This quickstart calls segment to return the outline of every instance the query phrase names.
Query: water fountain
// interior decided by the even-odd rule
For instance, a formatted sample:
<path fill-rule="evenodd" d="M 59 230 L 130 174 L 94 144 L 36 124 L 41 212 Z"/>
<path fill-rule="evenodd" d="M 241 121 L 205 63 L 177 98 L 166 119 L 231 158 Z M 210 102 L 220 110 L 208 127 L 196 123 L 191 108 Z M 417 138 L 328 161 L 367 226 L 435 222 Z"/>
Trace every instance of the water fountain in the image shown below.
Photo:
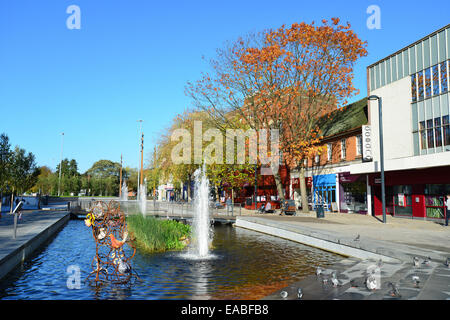
<path fill-rule="evenodd" d="M 121 189 L 121 194 L 120 201 L 128 201 L 128 188 L 126 184 L 126 182 L 124 179 Z"/>
<path fill-rule="evenodd" d="M 142 185 L 140 185 L 139 194 L 139 205 L 140 211 L 144 216 L 146 215 L 147 199 L 147 182 L 145 178 L 144 180 L 144 184 Z"/>
<path fill-rule="evenodd" d="M 191 248 L 189 253 L 195 257 L 200 258 L 205 258 L 209 257 L 209 249 L 212 239 L 213 234 L 210 222 L 209 203 L 209 182 L 206 176 L 206 170 L 204 165 L 202 169 L 197 169 L 194 174 L 195 182 L 194 210 L 193 225 L 193 239 Z"/>

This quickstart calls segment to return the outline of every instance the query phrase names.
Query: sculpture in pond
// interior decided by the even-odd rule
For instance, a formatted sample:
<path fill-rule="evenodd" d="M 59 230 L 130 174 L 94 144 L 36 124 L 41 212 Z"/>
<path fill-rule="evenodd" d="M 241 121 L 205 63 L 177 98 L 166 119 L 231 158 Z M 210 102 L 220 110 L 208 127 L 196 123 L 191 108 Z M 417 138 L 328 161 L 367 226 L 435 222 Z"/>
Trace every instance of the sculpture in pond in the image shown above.
<path fill-rule="evenodd" d="M 120 209 L 120 202 L 112 201 L 107 204 L 101 201 L 96 201 L 85 218 L 85 225 L 92 228 L 93 237 L 96 243 L 96 254 L 92 261 L 92 267 L 93 271 L 88 275 L 87 279 L 94 275 L 96 284 L 100 282 L 110 282 L 120 284 L 126 283 L 138 277 L 133 270 L 130 263 L 136 252 L 136 246 L 128 236 L 125 213 Z M 130 247 L 132 253 L 126 253 L 124 249 L 125 244 Z"/>

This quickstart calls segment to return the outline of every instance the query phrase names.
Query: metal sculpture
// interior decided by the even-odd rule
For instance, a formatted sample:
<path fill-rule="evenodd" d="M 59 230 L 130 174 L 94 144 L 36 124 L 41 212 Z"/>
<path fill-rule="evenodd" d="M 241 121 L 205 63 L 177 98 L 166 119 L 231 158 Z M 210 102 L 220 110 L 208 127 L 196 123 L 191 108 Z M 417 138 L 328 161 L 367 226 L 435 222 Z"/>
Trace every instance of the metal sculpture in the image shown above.
<path fill-rule="evenodd" d="M 95 201 L 85 219 L 85 225 L 92 228 L 93 237 L 96 243 L 96 254 L 92 261 L 92 267 L 93 271 L 88 275 L 87 280 L 92 276 L 95 276 L 94 280 L 96 284 L 108 282 L 118 284 L 125 284 L 138 277 L 136 273 L 132 268 L 130 263 L 136 252 L 136 247 L 133 241 L 128 236 L 125 213 L 120 209 L 120 202 L 112 201 L 107 204 L 102 201 Z M 124 251 L 125 243 L 131 250 L 131 254 Z"/>

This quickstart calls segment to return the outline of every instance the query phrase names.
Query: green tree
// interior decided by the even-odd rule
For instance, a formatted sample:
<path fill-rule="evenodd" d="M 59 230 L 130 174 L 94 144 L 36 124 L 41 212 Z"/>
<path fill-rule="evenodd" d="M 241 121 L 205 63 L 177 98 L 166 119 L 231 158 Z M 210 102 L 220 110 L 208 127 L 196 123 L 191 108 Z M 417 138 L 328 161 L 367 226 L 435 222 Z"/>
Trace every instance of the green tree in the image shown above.
<path fill-rule="evenodd" d="M 10 172 L 9 176 L 8 183 L 11 188 L 11 203 L 13 203 L 14 193 L 22 193 L 28 190 L 35 185 L 40 171 L 35 162 L 35 157 L 30 151 L 27 155 L 25 150 L 20 148 L 21 147 L 16 146 L 12 154 L 10 164 Z M 12 206 L 11 207 L 11 213 L 12 211 Z"/>
<path fill-rule="evenodd" d="M 7 182 L 9 179 L 9 168 L 10 160 L 12 153 L 10 147 L 9 140 L 8 136 L 3 132 L 0 136 L 0 214 L 1 212 L 2 202 L 3 198 L 3 194 L 7 189 Z"/>
<path fill-rule="evenodd" d="M 120 186 L 119 185 L 120 163 L 115 162 L 108 160 L 99 160 L 93 164 L 91 168 L 86 171 L 85 175 L 88 175 L 90 178 L 90 183 L 92 192 L 91 195 L 99 195 L 103 196 L 107 195 L 111 196 L 114 195 L 118 195 Z M 125 168 L 125 178 L 128 177 L 128 172 Z"/>
<path fill-rule="evenodd" d="M 52 194 L 53 190 L 53 180 L 55 179 L 55 175 L 48 166 L 43 166 L 39 168 L 40 172 L 40 173 L 37 178 L 37 182 L 36 183 L 31 189 L 32 192 L 36 192 L 40 194 L 48 195 Z"/>

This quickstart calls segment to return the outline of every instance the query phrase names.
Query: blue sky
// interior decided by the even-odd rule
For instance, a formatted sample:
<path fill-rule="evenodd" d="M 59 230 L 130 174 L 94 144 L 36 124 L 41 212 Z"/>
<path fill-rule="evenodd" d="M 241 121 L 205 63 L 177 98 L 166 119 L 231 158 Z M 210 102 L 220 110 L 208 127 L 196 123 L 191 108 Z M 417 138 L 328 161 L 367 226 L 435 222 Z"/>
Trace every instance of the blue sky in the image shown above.
<path fill-rule="evenodd" d="M 366 90 L 366 67 L 422 37 L 448 24 L 450 4 L 448 0 L 434 1 L 379 1 L 371 0 L 327 1 L 293 1 L 239 0 L 216 1 L 72 0 L 0 0 L 0 132 L 7 133 L 13 146 L 18 145 L 35 154 L 38 165 L 47 165 L 54 170 L 60 159 L 61 132 L 65 132 L 63 157 L 77 160 L 80 172 L 85 172 L 96 160 L 105 159 L 119 161 L 122 152 L 125 166 L 137 167 L 139 160 L 139 132 L 137 120 L 142 118 L 145 137 L 145 158 L 148 158 L 161 132 L 170 125 L 171 119 L 191 104 L 184 92 L 185 82 L 195 80 L 209 67 L 201 57 L 211 58 L 224 43 L 251 32 L 304 21 L 308 23 L 337 16 L 344 22 L 348 21 L 360 38 L 368 42 L 368 56 L 358 61 L 355 70 L 355 85 L 362 93 L 358 96 L 351 98 L 350 103 L 365 96 Z M 67 7 L 73 4 L 79 6 L 81 11 L 81 30 L 70 30 L 66 27 Z M 368 29 L 366 8 L 371 5 L 378 5 L 381 10 L 381 29 Z"/>

